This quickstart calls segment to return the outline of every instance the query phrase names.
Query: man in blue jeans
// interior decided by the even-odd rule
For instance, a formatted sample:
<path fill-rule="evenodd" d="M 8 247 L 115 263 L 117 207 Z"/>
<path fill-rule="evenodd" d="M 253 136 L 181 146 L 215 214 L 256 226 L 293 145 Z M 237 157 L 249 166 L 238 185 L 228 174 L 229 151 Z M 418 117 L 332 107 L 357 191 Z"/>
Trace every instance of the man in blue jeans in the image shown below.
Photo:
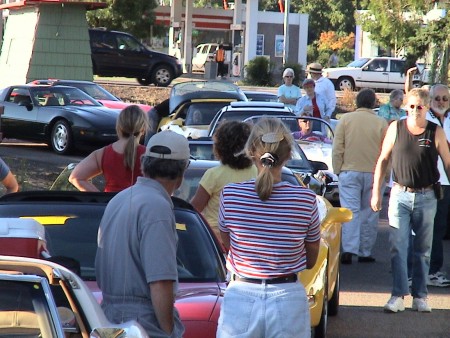
<path fill-rule="evenodd" d="M 387 131 L 375 170 L 371 207 L 376 212 L 381 211 L 382 197 L 382 187 L 389 161 L 392 159 L 392 173 L 394 182 L 391 191 L 388 216 L 390 225 L 389 232 L 393 286 L 390 298 L 384 307 L 385 312 L 396 313 L 405 310 L 404 296 L 409 295 L 408 278 L 408 266 L 407 262 L 409 241 L 412 230 L 415 234 L 412 247 L 412 276 L 411 293 L 413 297 L 412 309 L 421 312 L 431 312 L 431 308 L 427 302 L 427 283 L 430 264 L 430 257 L 433 234 L 433 226 L 437 203 L 435 184 L 439 179 L 438 158 L 440 156 L 444 165 L 445 172 L 450 178 L 450 153 L 446 137 L 442 127 L 426 120 L 426 115 L 430 102 L 428 91 L 416 88 L 408 92 L 406 108 L 408 112 L 408 118 L 392 122 Z"/>

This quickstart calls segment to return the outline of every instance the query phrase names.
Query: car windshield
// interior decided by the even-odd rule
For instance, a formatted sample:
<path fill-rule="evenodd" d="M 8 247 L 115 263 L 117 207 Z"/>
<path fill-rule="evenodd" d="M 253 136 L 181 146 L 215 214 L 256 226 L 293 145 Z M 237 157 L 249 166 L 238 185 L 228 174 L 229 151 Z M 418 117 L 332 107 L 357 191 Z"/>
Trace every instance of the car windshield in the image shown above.
<path fill-rule="evenodd" d="M 347 67 L 357 68 L 361 68 L 371 59 L 365 58 L 361 58 L 359 59 L 354 61 L 348 64 Z"/>
<path fill-rule="evenodd" d="M 191 104 L 187 109 L 185 121 L 185 126 L 196 125 L 209 125 L 216 114 L 220 109 L 229 104 L 229 100 L 222 102 L 199 102 Z"/>
<path fill-rule="evenodd" d="M 47 299 L 49 290 L 48 288 L 44 288 L 42 278 L 38 277 L 18 276 L 0 276 L 0 292 L 1 296 L 0 309 L 0 337 L 42 337 L 46 336 L 57 337 L 58 334 L 54 325 L 55 318 L 52 318 L 51 305 Z"/>
<path fill-rule="evenodd" d="M 51 256 L 62 256 L 74 259 L 80 264 L 81 276 L 84 280 L 95 280 L 95 257 L 97 249 L 97 237 L 98 229 L 106 204 L 101 203 L 72 205 L 53 203 L 39 203 L 39 207 L 35 207 L 36 203 L 32 204 L 23 203 L 18 205 L 8 205 L 0 211 L 1 217 L 22 217 L 33 218 L 45 226 L 47 246 Z M 175 208 L 176 226 L 179 241 L 177 252 L 179 282 L 191 282 L 222 281 L 225 277 L 223 271 L 221 257 L 214 244 L 213 237 L 197 213 L 181 208 Z"/>
<path fill-rule="evenodd" d="M 97 100 L 103 100 L 118 101 L 118 99 L 102 87 L 94 83 L 68 83 L 67 86 L 72 86 L 80 89 L 86 93 L 90 96 Z"/>
<path fill-rule="evenodd" d="M 174 85 L 171 91 L 170 97 L 185 95 L 189 93 L 205 91 L 211 91 L 236 93 L 240 93 L 240 89 L 232 83 L 225 81 L 194 81 L 190 82 L 181 83 Z"/>
<path fill-rule="evenodd" d="M 185 172 L 184 176 L 183 181 L 180 187 L 175 191 L 174 196 L 185 200 L 189 202 L 197 190 L 200 181 L 206 170 L 214 166 L 210 165 L 206 166 L 192 166 L 188 168 Z M 284 168 L 282 172 L 282 180 L 289 182 L 296 185 L 300 185 L 300 183 L 291 171 L 285 168 Z M 216 165 L 220 165 L 219 161 L 215 161 Z"/>
<path fill-rule="evenodd" d="M 91 97 L 79 89 L 74 87 L 52 86 L 47 87 L 30 87 L 30 91 L 33 98 L 40 106 L 103 106 L 96 101 Z"/>

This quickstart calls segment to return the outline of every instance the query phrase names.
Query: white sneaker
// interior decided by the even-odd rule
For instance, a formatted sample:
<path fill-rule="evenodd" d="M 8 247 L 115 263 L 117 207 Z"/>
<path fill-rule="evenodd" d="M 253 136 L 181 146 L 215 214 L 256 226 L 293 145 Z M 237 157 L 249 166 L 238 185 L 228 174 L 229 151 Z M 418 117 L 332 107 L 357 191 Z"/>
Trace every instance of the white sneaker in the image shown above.
<path fill-rule="evenodd" d="M 384 305 L 384 311 L 387 312 L 395 313 L 400 312 L 405 310 L 404 301 L 405 300 L 401 297 L 393 296 L 392 295 L 388 302 Z"/>
<path fill-rule="evenodd" d="M 426 298 L 414 298 L 413 301 L 412 306 L 412 310 L 414 310 L 420 312 L 430 312 L 432 311 L 431 307 L 427 304 L 427 302 Z"/>
<path fill-rule="evenodd" d="M 450 281 L 445 275 L 445 274 L 439 271 L 437 273 L 428 275 L 427 285 L 429 286 L 444 287 L 450 287 Z"/>

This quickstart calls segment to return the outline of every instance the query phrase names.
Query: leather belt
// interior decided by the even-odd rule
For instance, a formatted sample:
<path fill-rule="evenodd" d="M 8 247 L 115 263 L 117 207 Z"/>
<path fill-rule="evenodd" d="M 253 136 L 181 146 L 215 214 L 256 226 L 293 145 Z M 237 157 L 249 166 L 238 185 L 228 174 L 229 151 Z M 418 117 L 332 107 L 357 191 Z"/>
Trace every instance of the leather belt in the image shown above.
<path fill-rule="evenodd" d="M 426 187 L 420 188 L 413 188 L 401 185 L 395 182 L 394 181 L 394 186 L 395 186 L 402 191 L 413 193 L 423 193 L 425 192 L 433 189 L 433 185 L 430 185 Z"/>
<path fill-rule="evenodd" d="M 252 278 L 240 277 L 236 275 L 233 275 L 233 280 L 243 282 L 257 284 L 274 284 L 289 283 L 293 283 L 297 281 L 297 275 L 295 274 L 291 274 L 287 275 L 284 275 L 284 276 L 267 279 L 256 279 Z"/>

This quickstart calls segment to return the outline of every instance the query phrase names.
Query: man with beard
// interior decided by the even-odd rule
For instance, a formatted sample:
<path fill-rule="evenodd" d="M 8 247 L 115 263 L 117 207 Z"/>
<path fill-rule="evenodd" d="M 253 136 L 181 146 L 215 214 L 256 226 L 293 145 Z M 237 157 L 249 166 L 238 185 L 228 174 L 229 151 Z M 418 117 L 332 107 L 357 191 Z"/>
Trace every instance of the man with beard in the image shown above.
<path fill-rule="evenodd" d="M 443 190 L 442 199 L 438 200 L 436 214 L 434 220 L 433 236 L 432 249 L 430 259 L 430 266 L 427 284 L 428 286 L 445 287 L 450 287 L 450 281 L 441 270 L 443 266 L 443 239 L 445 235 L 447 226 L 448 207 L 450 204 L 450 183 L 445 171 L 441 158 L 439 158 L 438 165 L 440 176 L 439 181 Z M 436 84 L 430 88 L 430 98 L 431 100 L 430 109 L 427 113 L 426 119 L 435 123 L 443 128 L 448 142 L 450 142 L 450 116 L 448 115 L 449 105 L 449 90 L 447 86 L 442 84 Z"/>

